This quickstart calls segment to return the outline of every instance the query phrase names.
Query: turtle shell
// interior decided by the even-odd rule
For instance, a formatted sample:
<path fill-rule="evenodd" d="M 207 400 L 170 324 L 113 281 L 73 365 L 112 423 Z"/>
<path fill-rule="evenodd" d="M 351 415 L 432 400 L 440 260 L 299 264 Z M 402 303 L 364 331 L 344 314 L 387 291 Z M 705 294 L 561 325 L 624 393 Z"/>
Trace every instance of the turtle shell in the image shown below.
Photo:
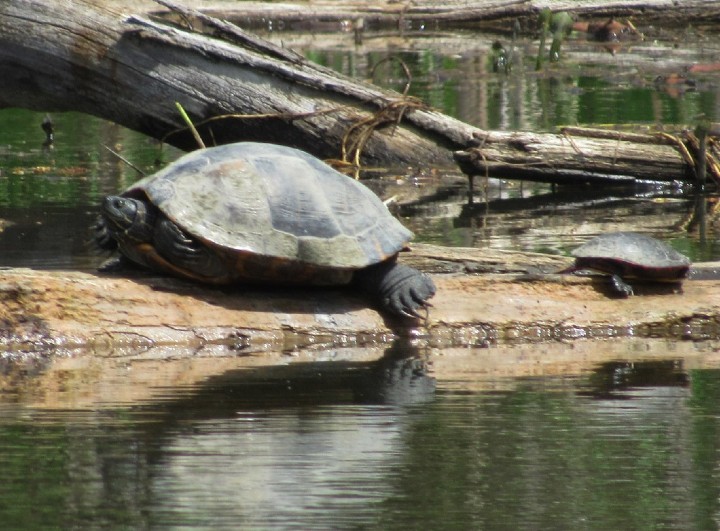
<path fill-rule="evenodd" d="M 413 234 L 394 218 L 380 199 L 364 185 L 338 172 L 315 157 L 294 148 L 270 144 L 244 142 L 200 150 L 187 154 L 157 173 L 139 181 L 122 195 L 133 197 L 146 197 L 173 222 L 201 242 L 260 264 L 288 261 L 326 269 L 331 268 L 357 269 L 389 259 L 405 247 Z"/>
<path fill-rule="evenodd" d="M 586 268 L 623 276 L 659 280 L 679 280 L 686 276 L 690 266 L 690 260 L 660 240 L 645 235 L 629 232 L 617 232 L 599 235 L 573 251 L 572 255 L 576 257 L 575 270 Z"/>

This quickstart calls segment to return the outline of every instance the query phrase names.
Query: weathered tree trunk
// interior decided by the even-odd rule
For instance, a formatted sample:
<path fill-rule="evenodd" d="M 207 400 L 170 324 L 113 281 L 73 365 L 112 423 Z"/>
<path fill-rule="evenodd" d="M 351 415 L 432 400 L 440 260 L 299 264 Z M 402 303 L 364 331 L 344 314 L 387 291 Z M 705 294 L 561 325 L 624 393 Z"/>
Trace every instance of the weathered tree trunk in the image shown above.
<path fill-rule="evenodd" d="M 564 184 L 596 183 L 617 184 L 633 184 L 636 180 L 659 181 L 673 180 L 693 182 L 696 178 L 697 151 L 693 145 L 694 137 L 627 133 L 585 128 L 565 128 L 561 134 L 547 134 L 523 132 L 476 131 L 476 146 L 455 153 L 456 160 L 464 172 L 470 175 L 501 175 L 505 178 L 510 178 Z M 708 152 L 706 156 L 710 163 L 709 168 L 714 179 L 720 177 L 713 152 Z"/>
<path fill-rule="evenodd" d="M 241 288 L 219 290 L 169 278 L 144 275 L 126 278 L 71 272 L 45 272 L 20 269 L 4 271 L 0 291 L 0 319 L 3 323 L 0 344 L 5 350 L 48 353 L 90 348 L 98 351 L 131 352 L 161 346 L 206 347 L 214 345 L 226 353 L 294 350 L 315 345 L 326 349 L 381 344 L 398 335 L 417 339 L 420 346 L 443 348 L 513 342 L 528 342 L 633 336 L 702 339 L 720 337 L 720 285 L 717 281 L 686 280 L 682 296 L 674 293 L 675 287 L 640 286 L 643 295 L 620 300 L 607 296 L 607 282 L 590 278 L 532 274 L 554 271 L 568 264 L 567 258 L 533 254 L 420 246 L 412 253 L 405 253 L 402 259 L 426 269 L 457 272 L 499 270 L 504 274 L 465 275 L 434 275 L 438 289 L 426 324 L 387 319 L 369 306 L 367 301 L 344 290 Z"/>
<path fill-rule="evenodd" d="M 720 4 L 713 0 L 685 0 L 681 3 L 670 0 L 648 0 L 642 1 L 614 0 L 556 0 L 551 2 L 544 0 L 502 0 L 450 1 L 440 2 L 436 0 L 390 1 L 357 1 L 350 3 L 341 3 L 331 0 L 314 0 L 310 2 L 284 2 L 278 5 L 271 2 L 244 2 L 231 18 L 245 21 L 265 19 L 291 27 L 296 24 L 322 21 L 326 23 L 332 21 L 345 24 L 361 20 L 364 27 L 383 26 L 416 28 L 421 26 L 428 29 L 438 25 L 445 27 L 487 27 L 499 21 L 530 19 L 535 23 L 535 18 L 542 9 L 549 8 L 555 12 L 564 11 L 577 16 L 604 17 L 641 17 L 643 21 L 666 24 L 711 23 L 720 19 Z M 210 9 L 206 11 L 224 17 L 228 12 Z"/>
<path fill-rule="evenodd" d="M 179 101 L 199 128 L 208 144 L 245 140 L 271 141 L 300 147 L 324 158 L 340 158 L 340 148 L 348 131 L 352 142 L 374 129 L 363 151 L 367 161 L 388 164 L 451 164 L 450 148 L 463 146 L 473 128 L 448 118 L 434 121 L 449 127 L 447 134 L 409 126 L 386 128 L 407 105 L 399 94 L 352 80 L 306 61 L 302 57 L 249 36 L 233 37 L 234 43 L 157 23 L 107 4 L 85 1 L 62 3 L 46 0 L 13 0 L 0 4 L 0 105 L 49 110 L 75 110 L 97 115 L 186 149 L 197 146 L 189 134 L 169 134 L 185 127 L 174 104 Z M 247 118 L 227 119 L 201 125 L 204 120 L 226 114 L 251 115 Z"/>
<path fill-rule="evenodd" d="M 596 139 L 567 134 L 498 133 L 482 131 L 430 109 L 395 92 L 353 80 L 312 63 L 293 52 L 267 42 L 226 23 L 163 1 L 178 11 L 204 23 L 208 35 L 156 22 L 109 4 L 87 0 L 67 3 L 47 0 L 7 0 L 0 5 L 0 106 L 17 106 L 45 110 L 75 110 L 97 115 L 186 149 L 197 146 L 176 111 L 175 102 L 181 102 L 209 144 L 246 140 L 268 141 L 300 147 L 320 157 L 355 159 L 356 152 L 361 152 L 365 163 L 411 167 L 452 164 L 454 150 L 461 166 L 467 173 L 509 178 L 539 179 L 554 182 L 632 180 L 636 179 L 671 180 L 692 178 L 691 161 L 673 143 L 653 143 L 630 138 Z M 236 118 L 208 121 L 228 113 Z"/>

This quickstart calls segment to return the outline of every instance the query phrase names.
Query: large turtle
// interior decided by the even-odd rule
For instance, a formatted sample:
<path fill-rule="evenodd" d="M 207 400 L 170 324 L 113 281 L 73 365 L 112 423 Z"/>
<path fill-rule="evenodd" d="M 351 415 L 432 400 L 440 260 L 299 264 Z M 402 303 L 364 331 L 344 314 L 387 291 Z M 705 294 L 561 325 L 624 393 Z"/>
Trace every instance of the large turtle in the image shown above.
<path fill-rule="evenodd" d="M 641 234 L 630 232 L 612 232 L 599 235 L 580 246 L 571 253 L 575 258 L 575 264 L 560 273 L 571 273 L 584 270 L 591 270 L 609 275 L 611 286 L 614 292 L 623 297 L 633 296 L 633 288 L 625 281 L 635 279 L 648 282 L 664 282 L 679 283 L 687 276 L 691 264 L 689 259 L 660 240 Z"/>
<path fill-rule="evenodd" d="M 354 285 L 377 300 L 382 308 L 392 313 L 410 317 L 421 317 L 419 310 L 429 306 L 427 301 L 435 294 L 435 286 L 428 276 L 410 267 L 396 263 L 397 254 L 406 247 L 413 234 L 394 218 L 375 194 L 362 184 L 336 171 L 318 159 L 298 149 L 271 144 L 244 142 L 200 150 L 187 154 L 157 173 L 141 180 L 119 195 L 105 197 L 96 229 L 96 240 L 101 249 L 120 250 L 120 258 L 153 270 L 212 284 L 228 284 L 237 282 L 312 285 Z"/>

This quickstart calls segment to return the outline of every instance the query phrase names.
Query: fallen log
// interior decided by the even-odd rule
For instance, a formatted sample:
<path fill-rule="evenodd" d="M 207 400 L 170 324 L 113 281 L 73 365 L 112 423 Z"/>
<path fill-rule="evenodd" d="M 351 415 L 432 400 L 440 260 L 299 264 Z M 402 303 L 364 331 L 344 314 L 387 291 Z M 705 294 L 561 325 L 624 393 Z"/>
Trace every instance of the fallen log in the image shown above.
<path fill-rule="evenodd" d="M 680 136 L 674 136 L 663 133 L 653 134 L 642 134 L 590 128 L 567 127 L 559 134 L 548 134 L 524 132 L 475 131 L 475 147 L 457 151 L 455 157 L 462 170 L 469 175 L 493 176 L 500 174 L 505 178 L 565 184 L 584 184 L 593 182 L 614 185 L 630 185 L 640 180 L 653 181 L 696 181 L 697 153 L 697 139 L 690 133 Z M 713 152 L 705 152 L 708 169 L 716 182 L 720 179 L 720 168 Z"/>
<path fill-rule="evenodd" d="M 0 5 L 0 106 L 15 106 L 44 110 L 75 110 L 97 115 L 185 149 L 197 147 L 178 113 L 174 102 L 181 103 L 209 145 L 244 140 L 276 142 L 299 147 L 324 158 L 342 158 L 343 148 L 349 161 L 361 150 L 365 161 L 382 165 L 453 164 L 449 148 L 463 146 L 473 128 L 429 110 L 423 110 L 443 132 L 419 127 L 408 122 L 393 126 L 406 109 L 420 106 L 397 93 L 352 80 L 244 32 L 215 20 L 220 37 L 211 36 L 161 23 L 112 5 L 86 1 L 60 3 L 47 0 L 14 0 Z M 206 123 L 208 119 L 231 114 L 235 117 Z"/>
<path fill-rule="evenodd" d="M 217 10 L 211 7 L 207 9 L 206 13 L 249 23 L 253 21 L 272 21 L 277 27 L 294 28 L 311 23 L 321 23 L 325 25 L 334 22 L 343 29 L 354 28 L 392 27 L 411 29 L 426 29 L 440 26 L 444 28 L 453 27 L 473 28 L 496 27 L 498 22 L 506 22 L 506 29 L 516 20 L 528 20 L 534 23 L 541 10 L 548 7 L 556 12 L 563 11 L 579 17 L 641 17 L 644 22 L 671 24 L 711 23 L 720 19 L 720 6 L 710 0 L 687 0 L 680 5 L 670 0 L 650 0 L 629 2 L 625 0 L 588 1 L 565 0 L 561 1 L 507 0 L 458 1 L 438 2 L 434 0 L 367 2 L 360 1 L 338 3 L 331 0 L 313 0 L 309 2 L 300 1 L 277 4 L 265 2 L 242 2 L 242 8 Z"/>
<path fill-rule="evenodd" d="M 399 336 L 415 338 L 427 347 L 441 348 L 479 346 L 510 342 L 520 343 L 627 336 L 644 336 L 700 339 L 720 337 L 720 284 L 711 280 L 688 280 L 681 295 L 667 287 L 641 286 L 636 291 L 641 295 L 621 300 L 607 297 L 607 283 L 588 278 L 544 274 L 568 265 L 568 258 L 528 253 L 495 253 L 471 249 L 454 249 L 448 267 L 457 273 L 433 276 L 438 288 L 427 322 L 409 322 L 387 318 L 368 306 L 364 298 L 340 289 L 327 290 L 247 287 L 225 290 L 209 288 L 171 278 L 143 275 L 128 278 L 76 272 L 52 272 L 15 269 L 3 271 L 0 293 L 1 342 L 6 352 L 60 353 L 80 349 L 107 352 L 135 352 L 160 346 L 180 346 L 200 349 L 215 344 L 224 352 L 292 351 L 302 348 L 338 348 L 379 345 Z M 403 254 L 403 261 L 437 270 L 442 248 L 421 245 L 414 253 Z M 502 273 L 473 275 L 466 272 L 493 268 L 493 263 L 502 263 Z"/>
<path fill-rule="evenodd" d="M 175 102 L 181 102 L 209 145 L 244 140 L 269 141 L 299 147 L 321 157 L 395 167 L 447 166 L 453 164 L 453 151 L 463 170 L 472 175 L 543 180 L 551 182 L 632 182 L 646 179 L 670 181 L 693 178 L 692 149 L 681 143 L 636 141 L 628 136 L 616 139 L 581 138 L 577 135 L 485 132 L 433 110 L 401 94 L 345 77 L 229 24 L 163 0 L 183 16 L 195 16 L 212 30 L 207 34 L 150 19 L 125 8 L 85 0 L 64 4 L 47 0 L 9 0 L 0 5 L 0 106 L 16 106 L 42 110 L 75 110 L 97 115 L 188 150 L 197 146 L 177 113 Z"/>

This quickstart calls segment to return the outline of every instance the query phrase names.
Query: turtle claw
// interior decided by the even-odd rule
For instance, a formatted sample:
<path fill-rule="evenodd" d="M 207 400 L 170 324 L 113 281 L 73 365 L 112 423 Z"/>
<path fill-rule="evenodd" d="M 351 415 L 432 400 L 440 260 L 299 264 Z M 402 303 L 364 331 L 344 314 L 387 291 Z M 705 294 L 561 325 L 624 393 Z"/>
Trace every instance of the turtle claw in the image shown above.
<path fill-rule="evenodd" d="M 103 273 L 115 273 L 123 271 L 127 265 L 127 260 L 121 255 L 119 256 L 111 257 L 98 266 L 97 271 Z"/>
<path fill-rule="evenodd" d="M 382 288 L 385 295 L 383 299 L 383 306 L 391 312 L 405 317 L 427 321 L 431 304 L 427 302 L 435 293 L 436 288 L 430 277 L 412 268 L 397 265 L 388 271 L 382 282 Z M 424 315 L 419 311 L 424 310 Z"/>
<path fill-rule="evenodd" d="M 397 307 L 392 309 L 399 314 L 409 318 L 422 320 L 424 322 L 428 321 L 429 315 L 429 309 L 432 305 L 428 303 L 423 303 L 412 308 L 408 306 L 404 307 Z M 418 312 L 419 308 L 420 309 L 425 311 L 422 313 Z"/>
<path fill-rule="evenodd" d="M 385 261 L 355 272 L 355 282 L 360 289 L 378 300 L 383 309 L 393 314 L 413 319 L 427 320 L 427 316 L 429 304 L 427 301 L 435 294 L 436 289 L 431 277 L 411 267 L 390 261 Z M 425 317 L 420 313 L 421 309 L 425 309 Z"/>
<path fill-rule="evenodd" d="M 397 293 L 384 301 L 384 306 L 388 308 L 395 313 L 411 318 L 423 319 L 423 317 L 417 310 L 425 305 L 422 302 L 418 303 L 407 296 L 409 295 L 405 293 L 399 294 Z M 425 314 L 427 315 L 427 308 Z"/>
<path fill-rule="evenodd" d="M 171 256 L 183 256 L 189 259 L 196 256 L 202 252 L 199 244 L 191 238 L 175 224 L 165 218 L 158 223 L 156 231 L 162 237 L 157 239 L 165 238 L 160 242 L 165 244 L 165 249 Z"/>

